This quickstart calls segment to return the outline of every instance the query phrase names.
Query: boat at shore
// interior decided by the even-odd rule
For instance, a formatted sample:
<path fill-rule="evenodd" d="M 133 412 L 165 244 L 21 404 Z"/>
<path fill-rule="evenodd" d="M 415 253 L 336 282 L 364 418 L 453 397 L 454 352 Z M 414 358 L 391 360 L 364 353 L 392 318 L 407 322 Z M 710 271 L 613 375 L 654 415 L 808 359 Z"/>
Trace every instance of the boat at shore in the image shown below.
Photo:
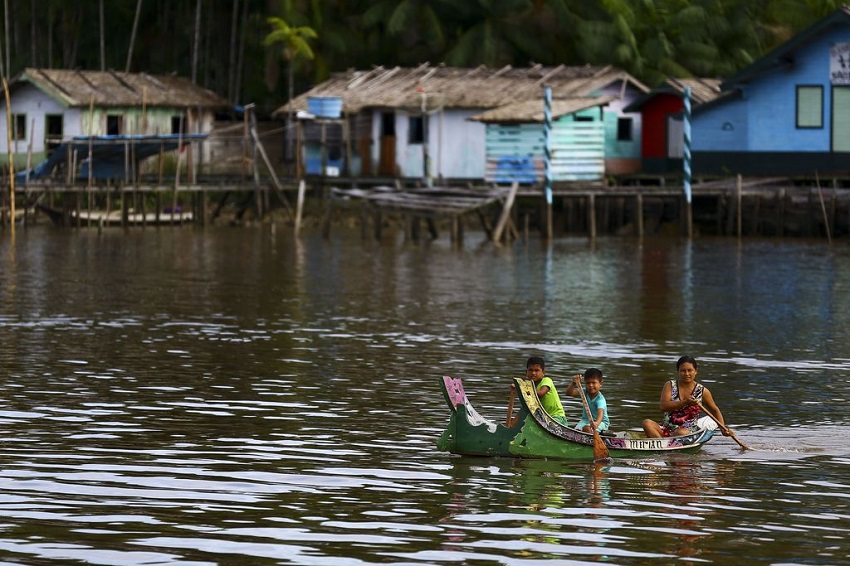
<path fill-rule="evenodd" d="M 451 411 L 449 423 L 437 442 L 439 449 L 459 455 L 562 459 L 567 460 L 594 461 L 593 435 L 563 425 L 552 418 L 541 406 L 532 381 L 519 378 L 513 379 L 519 402 L 517 416 L 508 415 L 504 423 L 486 419 L 475 410 L 466 395 L 461 379 L 443 375 L 441 382 L 442 391 Z M 602 438 L 612 458 L 637 458 L 667 453 L 691 453 L 697 451 L 714 436 L 711 429 L 701 429 L 689 435 L 660 438 L 648 438 L 641 432 L 630 431 L 607 433 Z"/>
<path fill-rule="evenodd" d="M 173 209 L 168 208 L 158 213 L 154 212 L 143 213 L 130 210 L 125 213 L 120 210 L 105 211 L 99 210 L 86 211 L 66 210 L 60 210 L 37 204 L 37 209 L 47 215 L 56 226 L 118 226 L 165 225 L 191 223 L 194 219 L 193 211 L 185 211 L 180 208 Z"/>

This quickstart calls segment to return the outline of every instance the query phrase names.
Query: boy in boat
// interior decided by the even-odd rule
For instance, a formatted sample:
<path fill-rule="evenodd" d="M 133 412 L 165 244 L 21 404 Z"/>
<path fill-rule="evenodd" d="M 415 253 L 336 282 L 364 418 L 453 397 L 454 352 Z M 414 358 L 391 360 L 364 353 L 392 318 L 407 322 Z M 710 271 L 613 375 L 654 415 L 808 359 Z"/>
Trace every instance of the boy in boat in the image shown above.
<path fill-rule="evenodd" d="M 597 368 L 588 368 L 584 374 L 585 395 L 591 414 L 589 416 L 582 406 L 582 416 L 575 428 L 589 433 L 593 430 L 590 425 L 592 418 L 593 425 L 599 433 L 608 430 L 610 423 L 607 411 L 607 403 L 601 391 L 603 383 L 603 373 Z M 580 397 L 579 389 L 582 385 L 582 378 L 581 374 L 576 374 L 564 393 L 574 397 Z"/>
<path fill-rule="evenodd" d="M 545 360 L 541 357 L 533 356 L 528 358 L 526 366 L 526 377 L 535 383 L 537 395 L 543 408 L 553 419 L 566 426 L 567 422 L 564 409 L 557 391 L 551 378 L 545 376 Z"/>

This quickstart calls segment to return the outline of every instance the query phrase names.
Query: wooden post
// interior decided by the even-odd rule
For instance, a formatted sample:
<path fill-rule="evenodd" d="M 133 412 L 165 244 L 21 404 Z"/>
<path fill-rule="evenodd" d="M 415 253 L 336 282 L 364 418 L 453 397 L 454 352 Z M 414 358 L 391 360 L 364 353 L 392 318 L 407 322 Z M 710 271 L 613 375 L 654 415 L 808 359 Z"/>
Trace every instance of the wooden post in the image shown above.
<path fill-rule="evenodd" d="M 119 186 L 120 195 L 121 217 L 121 224 L 122 228 L 126 228 L 128 220 L 128 214 L 129 214 L 127 201 L 126 197 L 125 192 L 122 186 Z"/>
<path fill-rule="evenodd" d="M 427 226 L 431 240 L 435 240 L 438 239 L 439 235 L 436 224 L 433 218 L 427 218 L 426 221 Z"/>
<path fill-rule="evenodd" d="M 326 200 L 326 206 L 323 220 L 322 225 L 322 235 L 324 239 L 329 239 L 330 227 L 332 218 L 333 208 L 333 199 L 330 195 Z"/>
<path fill-rule="evenodd" d="M 815 171 L 816 180 L 819 198 L 821 206 L 823 217 L 824 224 L 828 241 L 830 242 L 830 246 L 832 242 L 831 238 L 830 223 L 827 213 L 817 171 Z"/>
<path fill-rule="evenodd" d="M 724 195 L 719 193 L 716 200 L 716 233 L 718 236 L 722 234 L 722 230 L 723 228 L 722 224 L 723 214 L 723 205 Z"/>
<path fill-rule="evenodd" d="M 496 227 L 493 232 L 492 241 L 498 245 L 501 241 L 502 233 L 504 229 L 511 212 L 518 188 L 518 182 L 514 181 L 504 203 L 501 214 Z M 549 209 L 551 212 L 551 205 Z"/>
<path fill-rule="evenodd" d="M 376 241 L 381 241 L 382 237 L 382 221 L 383 223 L 382 214 L 380 209 L 376 207 L 373 212 L 374 236 Z"/>
<path fill-rule="evenodd" d="M 529 237 L 529 232 L 530 216 L 527 212 L 524 216 L 524 221 L 523 232 L 524 242 L 528 243 Z"/>
<path fill-rule="evenodd" d="M 200 218 L 200 226 L 207 226 L 207 200 L 208 196 L 206 190 L 200 190 L 198 194 L 199 199 L 198 214 Z"/>
<path fill-rule="evenodd" d="M 736 193 L 736 201 L 737 203 L 736 207 L 737 223 L 737 237 L 740 239 L 742 235 L 742 178 L 741 174 L 737 174 Z"/>
<path fill-rule="evenodd" d="M 172 225 L 175 220 L 175 216 L 177 205 L 177 194 L 180 178 L 180 171 L 182 155 L 182 149 L 183 141 L 182 137 L 183 131 L 183 116 L 181 113 L 179 121 L 178 142 L 176 165 L 172 201 L 172 207 L 170 221 Z"/>
<path fill-rule="evenodd" d="M 637 236 L 642 239 L 644 236 L 644 220 L 643 201 L 643 197 L 642 193 L 637 193 L 635 206 L 636 208 L 636 226 Z"/>
<path fill-rule="evenodd" d="M 300 231 L 306 185 L 305 181 L 302 178 L 299 182 L 298 188 L 296 210 L 294 230 L 295 235 L 298 235 Z"/>
<path fill-rule="evenodd" d="M 591 192 L 588 196 L 587 214 L 588 220 L 588 235 L 591 240 L 595 240 L 597 234 L 596 221 L 596 209 L 595 194 Z"/>
<path fill-rule="evenodd" d="M 2 79 L 3 88 L 5 96 L 6 109 L 7 143 L 9 175 L 9 193 L 10 213 L 9 217 L 10 223 L 10 234 L 14 239 L 15 231 L 15 186 L 14 163 L 14 156 L 12 146 L 12 134 L 13 128 L 9 89 L 5 75 Z"/>
<path fill-rule="evenodd" d="M 364 201 L 360 203 L 359 212 L 360 210 L 360 218 L 361 240 L 365 241 L 367 238 L 368 212 L 368 203 Z"/>
<path fill-rule="evenodd" d="M 755 202 L 753 208 L 753 213 L 752 222 L 750 230 L 750 235 L 758 235 L 758 230 L 760 222 L 760 211 L 761 199 L 762 197 L 760 192 L 755 195 Z"/>
<path fill-rule="evenodd" d="M 105 187 L 105 211 L 104 220 L 108 220 L 110 212 L 111 200 L 110 189 L 111 187 L 110 180 L 107 180 Z"/>

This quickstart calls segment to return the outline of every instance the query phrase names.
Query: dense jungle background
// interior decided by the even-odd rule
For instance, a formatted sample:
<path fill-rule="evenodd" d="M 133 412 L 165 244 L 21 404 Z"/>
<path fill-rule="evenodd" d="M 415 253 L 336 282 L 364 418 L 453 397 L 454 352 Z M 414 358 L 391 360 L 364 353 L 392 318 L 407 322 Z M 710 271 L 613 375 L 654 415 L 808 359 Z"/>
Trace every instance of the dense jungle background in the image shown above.
<path fill-rule="evenodd" d="M 425 62 L 455 66 L 554 65 L 616 65 L 653 87 L 668 76 L 725 77 L 747 64 L 843 4 L 834 0 L 441 0 L 90 0 L 3 0 L 0 71 L 10 78 L 26 67 L 72 68 L 184 75 L 238 104 L 254 102 L 261 112 L 271 112 L 295 94 L 327 78 L 333 71 L 376 66 L 413 66 Z M 266 40 L 277 29 L 274 40 Z"/>

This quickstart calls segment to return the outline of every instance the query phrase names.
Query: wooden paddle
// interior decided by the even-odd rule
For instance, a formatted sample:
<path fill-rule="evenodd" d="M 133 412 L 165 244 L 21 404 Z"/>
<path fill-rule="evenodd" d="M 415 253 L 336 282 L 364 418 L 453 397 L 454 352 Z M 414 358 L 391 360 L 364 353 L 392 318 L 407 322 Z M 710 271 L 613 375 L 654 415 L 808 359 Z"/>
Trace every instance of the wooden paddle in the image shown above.
<path fill-rule="evenodd" d="M 733 431 L 718 421 L 704 406 L 700 400 L 697 400 L 697 404 L 718 426 L 722 431 L 732 438 L 742 448 L 746 450 L 752 450 L 752 448 L 746 445 L 740 441 Z"/>
<path fill-rule="evenodd" d="M 582 386 L 578 385 L 577 387 L 585 410 L 590 420 L 589 426 L 591 427 L 593 434 L 593 443 L 594 461 L 598 462 L 606 460 L 611 460 L 610 452 L 595 427 L 593 415 L 592 415 Z"/>
<path fill-rule="evenodd" d="M 513 425 L 513 410 L 516 391 L 515 385 L 511 382 L 510 389 L 510 393 L 505 426 L 509 428 Z"/>

